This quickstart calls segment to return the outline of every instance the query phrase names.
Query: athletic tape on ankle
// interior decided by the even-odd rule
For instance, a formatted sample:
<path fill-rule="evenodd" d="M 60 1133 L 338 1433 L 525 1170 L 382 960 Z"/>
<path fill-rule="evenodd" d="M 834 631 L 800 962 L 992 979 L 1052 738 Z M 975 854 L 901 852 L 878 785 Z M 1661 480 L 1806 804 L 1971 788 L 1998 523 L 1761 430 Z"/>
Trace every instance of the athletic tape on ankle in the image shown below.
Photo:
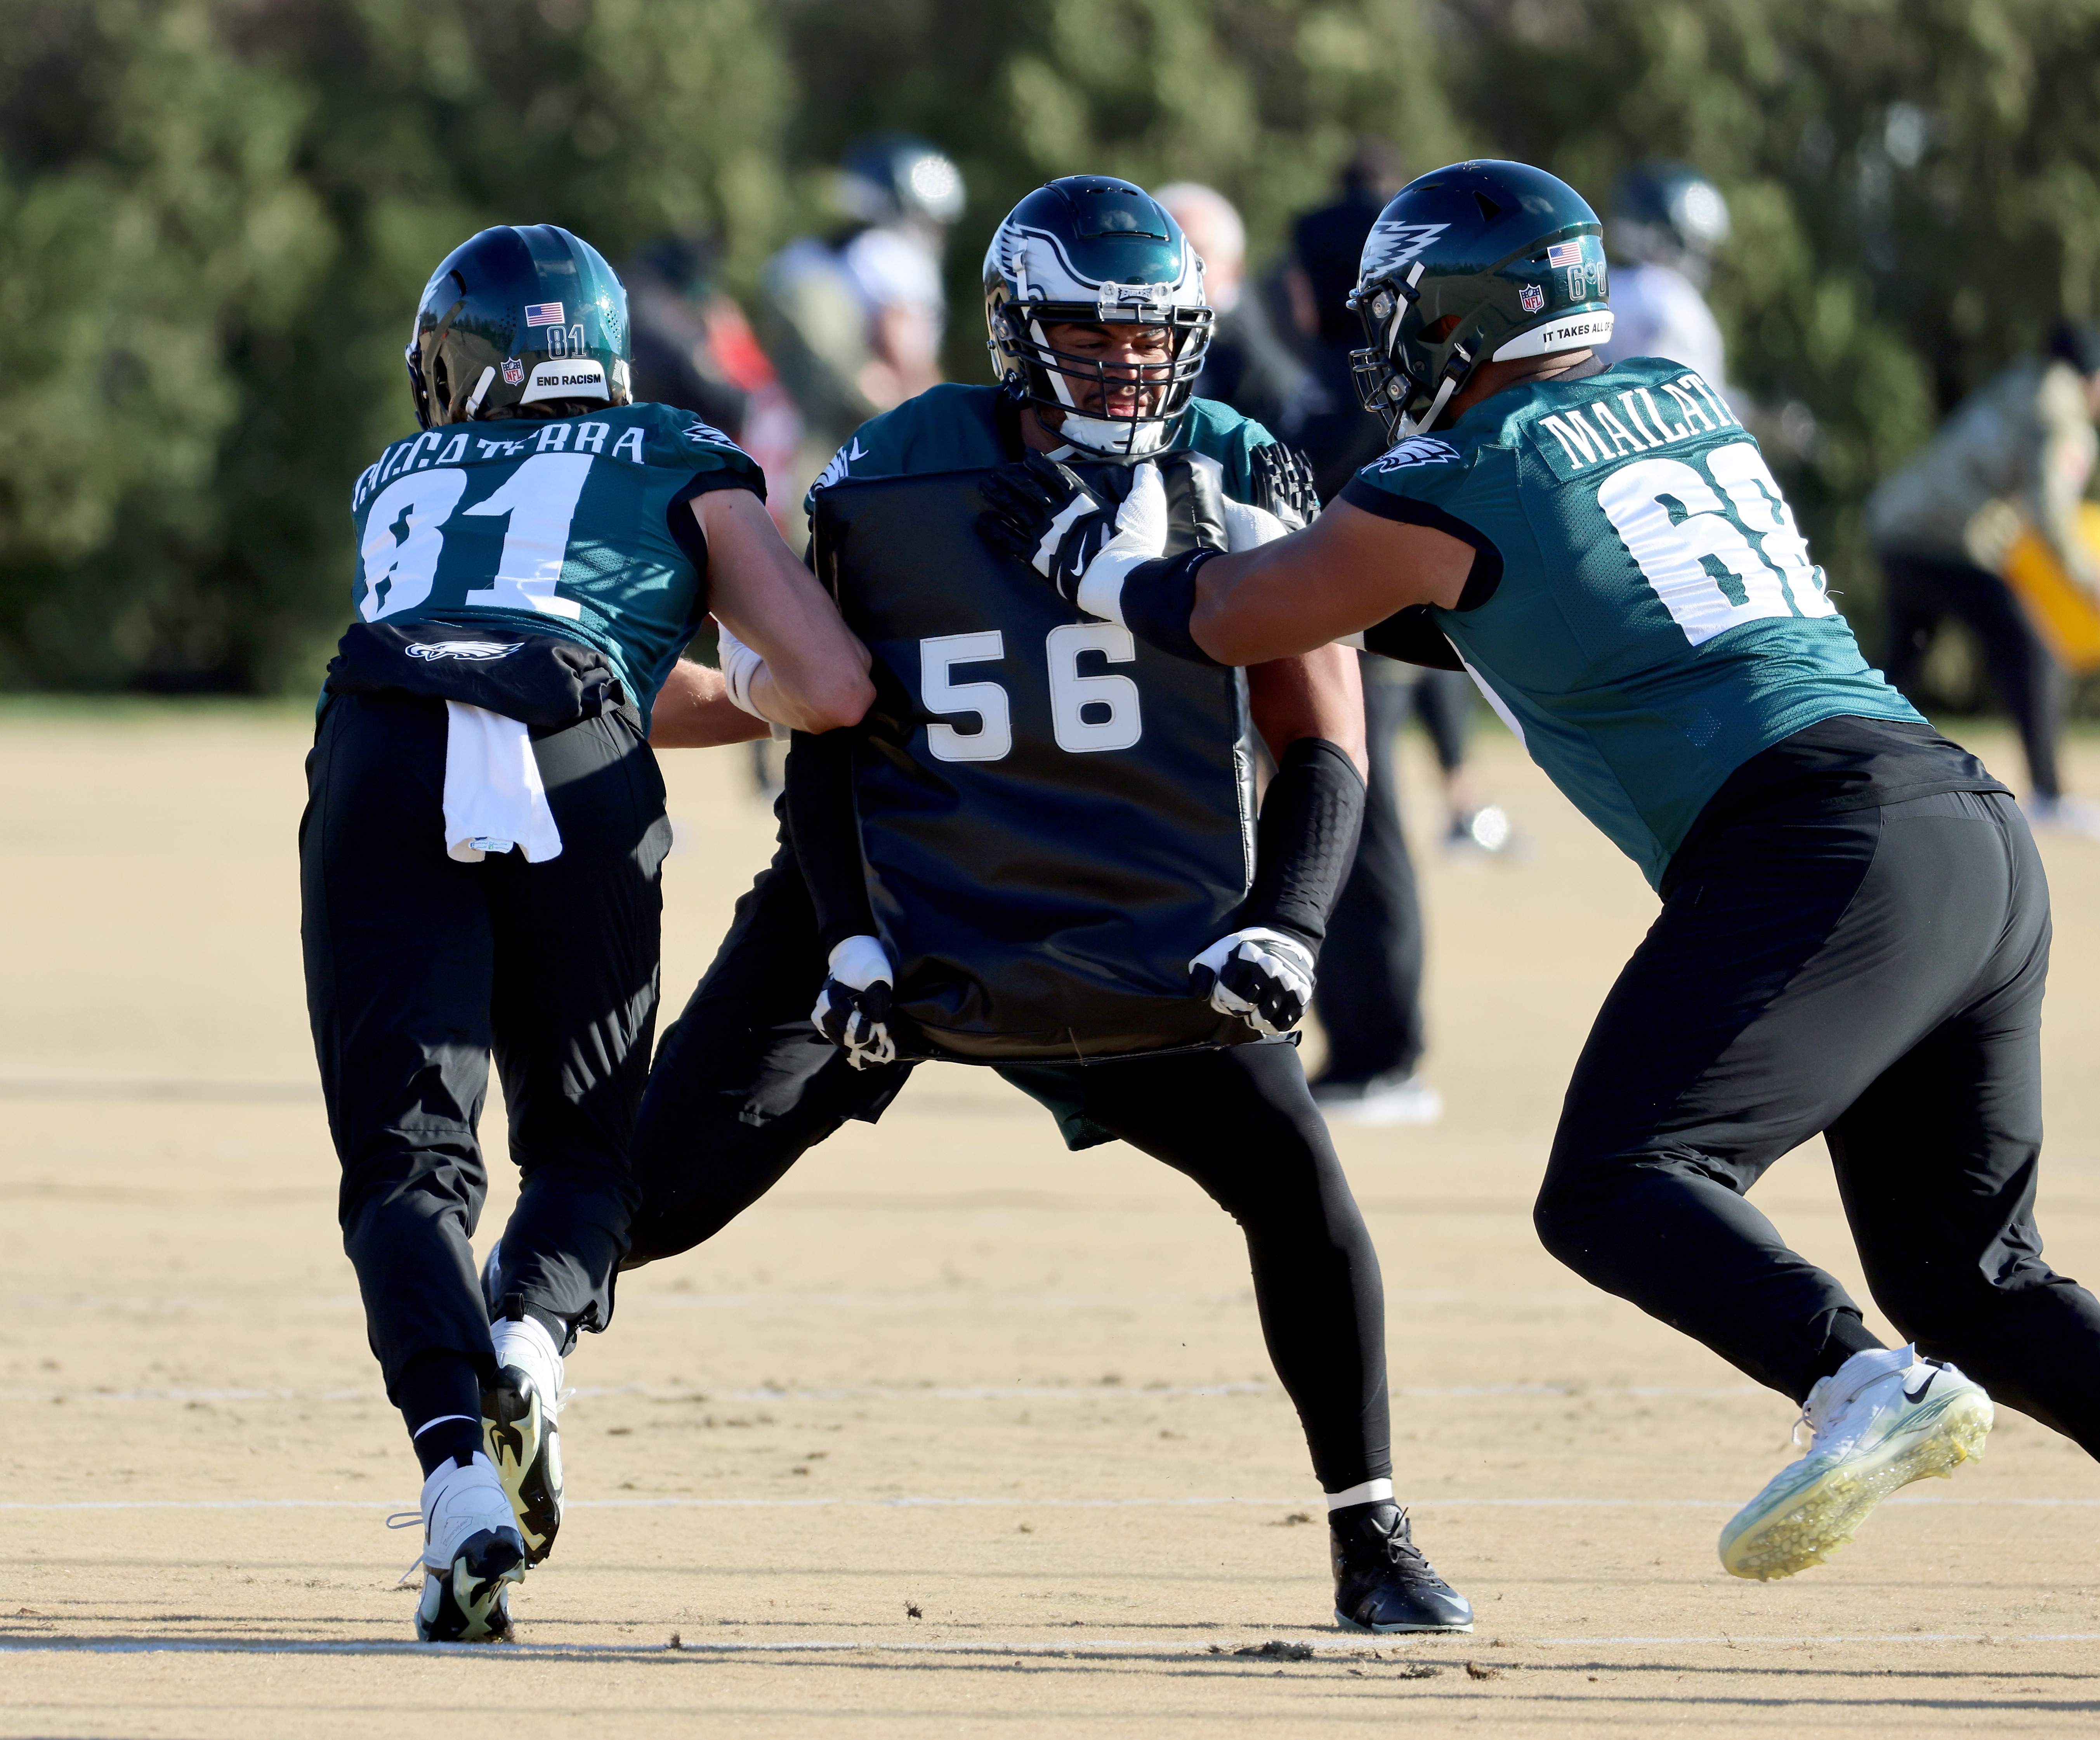
<path fill-rule="evenodd" d="M 1392 1501 L 1394 1497 L 1394 1488 L 1391 1478 L 1379 1478 L 1365 1482 L 1339 1491 L 1326 1494 L 1327 1508 L 1330 1511 L 1365 1504 Z"/>

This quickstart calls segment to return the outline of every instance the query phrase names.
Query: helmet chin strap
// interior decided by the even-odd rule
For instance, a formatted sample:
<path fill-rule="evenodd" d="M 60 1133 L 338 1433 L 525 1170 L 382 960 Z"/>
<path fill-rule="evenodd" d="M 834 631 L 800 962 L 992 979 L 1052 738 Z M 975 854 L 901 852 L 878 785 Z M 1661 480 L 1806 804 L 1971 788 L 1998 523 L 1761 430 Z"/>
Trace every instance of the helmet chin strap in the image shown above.
<path fill-rule="evenodd" d="M 1171 425 L 1161 420 L 1107 420 L 1088 417 L 1068 410 L 1057 431 L 1074 444 L 1096 453 L 1135 457 L 1153 453 L 1166 444 Z"/>
<path fill-rule="evenodd" d="M 1458 385 L 1458 378 L 1447 373 L 1426 413 L 1418 423 L 1403 411 L 1399 422 L 1398 438 L 1405 439 L 1418 432 L 1432 429 Z"/>

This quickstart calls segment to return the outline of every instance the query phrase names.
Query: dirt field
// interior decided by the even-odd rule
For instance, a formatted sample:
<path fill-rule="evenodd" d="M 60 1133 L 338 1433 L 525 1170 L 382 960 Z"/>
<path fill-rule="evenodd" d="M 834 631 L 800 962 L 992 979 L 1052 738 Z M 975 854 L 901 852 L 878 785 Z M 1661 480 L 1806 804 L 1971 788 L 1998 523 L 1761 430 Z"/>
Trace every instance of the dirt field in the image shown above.
<path fill-rule="evenodd" d="M 614 1328 L 578 1350 L 563 1429 L 573 1507 L 557 1553 L 517 1597 L 519 1645 L 439 1651 L 410 1643 L 412 1534 L 382 1526 L 418 1485 L 399 1420 L 382 1398 L 333 1217 L 335 1169 L 319 1103 L 299 984 L 293 851 L 305 732 L 296 714 L 0 712 L 0 867 L 9 994 L 0 1003 L 0 1734 L 360 1734 L 545 1713 L 607 1733 L 1284 1733 L 1405 1721 L 1413 1733 L 2089 1732 L 2100 1716 L 2100 1469 L 2053 1434 L 2005 1413 L 1982 1466 L 1904 1494 L 1833 1565 L 1768 1588 L 1726 1577 L 1712 1547 L 1718 1526 L 1786 1459 L 1792 1409 L 1693 1345 L 1578 1282 L 1538 1249 L 1527 1211 L 1567 1071 L 1602 991 L 1653 910 L 1641 880 L 1488 725 L 1478 764 L 1531 848 L 1520 865 L 1462 868 L 1424 851 L 1440 1127 L 1341 1137 L 1386 1269 L 1401 1489 L 1425 1547 L 1480 1614 L 1471 1638 L 1371 1641 L 1332 1628 L 1318 1501 L 1294 1419 L 1266 1366 L 1236 1230 L 1184 1180 L 1122 1147 L 1067 1155 L 1043 1112 L 982 1072 L 928 1068 L 878 1128 L 852 1126 L 712 1245 L 624 1284 Z M 2060 1268 L 2100 1271 L 2100 846 L 2049 842 L 2059 926 L 2049 1047 L 2051 1140 L 2041 1221 Z M 740 751 L 668 758 L 679 847 L 668 869 L 667 998 L 682 1002 L 770 837 Z M 1758 1196 L 1798 1246 L 1860 1284 L 1820 1147 L 1777 1168 Z M 1421 762 L 1410 760 L 1421 843 L 1433 837 Z M 2100 750 L 2079 747 L 2074 782 L 2100 793 Z"/>

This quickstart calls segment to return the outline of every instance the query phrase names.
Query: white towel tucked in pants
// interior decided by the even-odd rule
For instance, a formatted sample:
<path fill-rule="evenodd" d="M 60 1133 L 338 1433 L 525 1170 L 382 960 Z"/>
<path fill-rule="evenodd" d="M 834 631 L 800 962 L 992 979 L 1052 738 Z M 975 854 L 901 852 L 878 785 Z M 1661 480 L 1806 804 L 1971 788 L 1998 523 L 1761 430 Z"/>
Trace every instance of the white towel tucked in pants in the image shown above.
<path fill-rule="evenodd" d="M 518 847 L 529 862 L 543 862 L 561 853 L 561 836 L 549 808 L 527 728 L 523 723 L 478 707 L 448 700 L 448 737 L 443 800 L 445 846 L 449 857 L 463 863 L 481 862 L 488 852 L 502 852 Z"/>

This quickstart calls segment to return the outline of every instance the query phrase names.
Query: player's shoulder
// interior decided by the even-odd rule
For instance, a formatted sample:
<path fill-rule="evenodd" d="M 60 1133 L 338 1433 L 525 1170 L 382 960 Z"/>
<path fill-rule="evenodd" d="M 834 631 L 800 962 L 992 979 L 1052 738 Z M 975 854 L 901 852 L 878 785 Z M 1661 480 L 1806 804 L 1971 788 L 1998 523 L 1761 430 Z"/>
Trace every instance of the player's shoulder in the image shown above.
<path fill-rule="evenodd" d="M 1193 452 L 1218 461 L 1223 470 L 1225 491 L 1236 500 L 1248 500 L 1251 487 L 1251 456 L 1259 447 L 1275 444 L 1277 438 L 1265 426 L 1223 402 L 1198 398 L 1190 402 L 1180 443 Z"/>
<path fill-rule="evenodd" d="M 622 456 L 640 458 L 642 462 L 689 474 L 726 469 L 762 478 L 761 467 L 730 434 L 689 411 L 659 403 L 640 403 L 571 419 L 581 425 L 595 419 L 615 423 L 620 433 L 607 447 L 608 452 L 616 446 Z"/>
<path fill-rule="evenodd" d="M 915 473 L 967 469 L 999 463 L 1005 455 L 998 417 L 999 387 L 942 382 L 863 423 L 840 447 L 811 486 L 811 494 L 846 479 L 898 476 Z"/>

